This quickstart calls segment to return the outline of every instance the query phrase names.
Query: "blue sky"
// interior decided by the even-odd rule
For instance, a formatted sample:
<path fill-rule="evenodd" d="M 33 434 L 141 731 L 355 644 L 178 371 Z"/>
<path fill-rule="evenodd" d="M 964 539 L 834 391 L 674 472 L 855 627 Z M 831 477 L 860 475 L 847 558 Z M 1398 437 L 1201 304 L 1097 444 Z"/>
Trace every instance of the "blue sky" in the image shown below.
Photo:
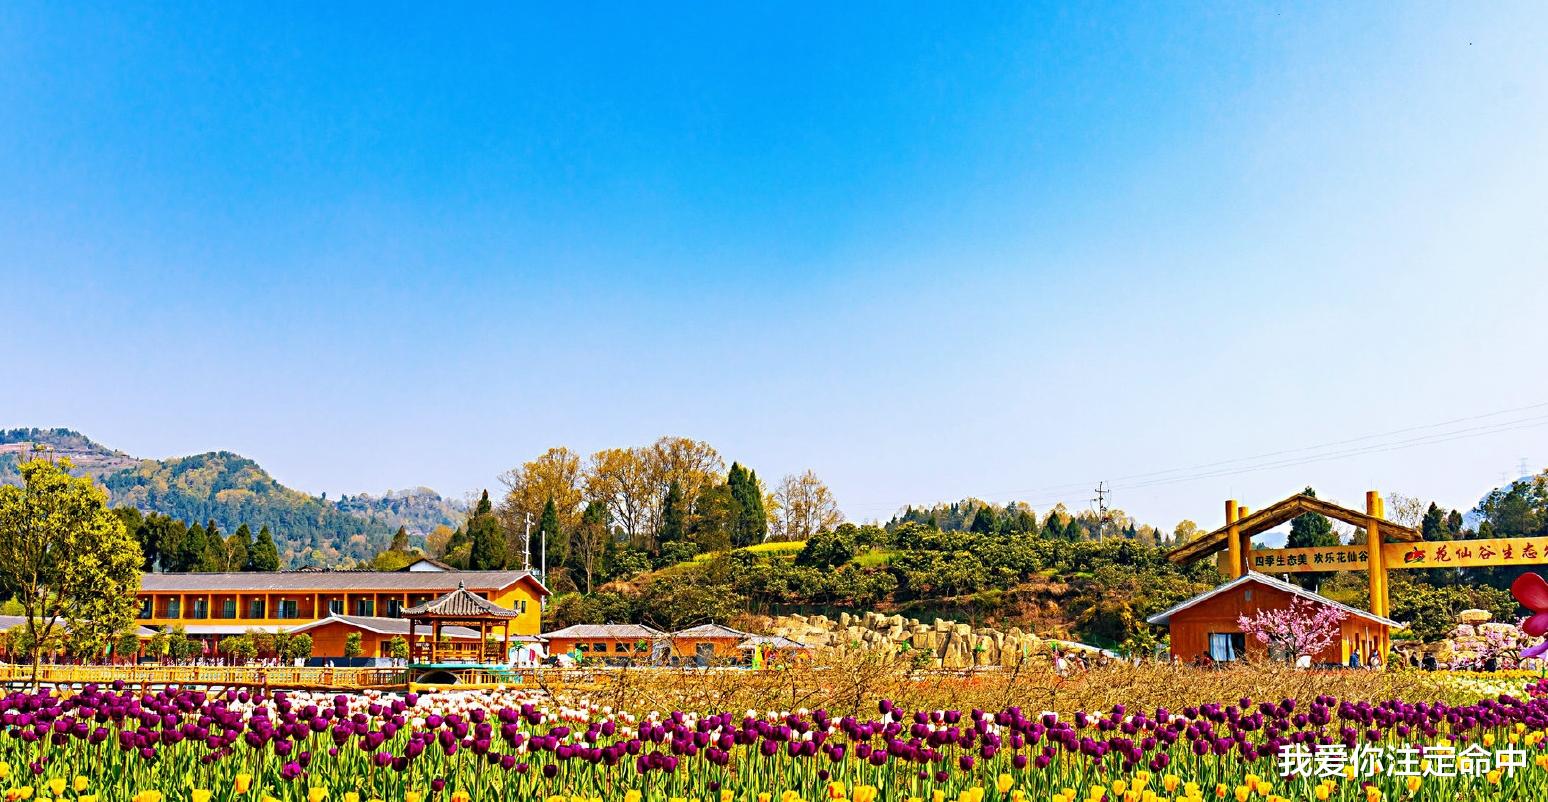
<path fill-rule="evenodd" d="M 880 4 L 418 10 L 404 5 L 81 5 L 22 2 L 0 11 L 0 273 L 7 298 L 0 328 L 8 369 L 0 425 L 67 425 L 139 456 L 231 449 L 255 457 L 287 484 L 337 494 L 426 484 L 456 496 L 553 444 L 587 451 L 678 434 L 704 439 L 768 477 L 815 468 L 854 519 L 885 517 L 900 505 L 973 496 L 1085 507 L 1093 481 L 1112 478 L 1116 504 L 1146 522 L 1218 524 L 1226 496 L 1258 506 L 1310 484 L 1346 503 L 1373 487 L 1467 507 L 1522 459 L 1548 466 L 1543 407 L 1480 421 L 1528 423 L 1440 443 L 1153 485 L 1129 477 L 1547 403 L 1542 310 L 1548 305 L 1548 74 L 1540 57 L 1548 16 L 1535 5 L 1443 6 Z"/>

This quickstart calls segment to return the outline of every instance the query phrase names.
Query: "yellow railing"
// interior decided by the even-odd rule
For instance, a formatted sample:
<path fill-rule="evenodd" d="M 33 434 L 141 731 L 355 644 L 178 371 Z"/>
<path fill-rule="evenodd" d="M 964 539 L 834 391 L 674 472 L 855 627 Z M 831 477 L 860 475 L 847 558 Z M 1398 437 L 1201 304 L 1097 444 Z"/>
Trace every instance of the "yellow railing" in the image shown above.
<path fill-rule="evenodd" d="M 51 665 L 40 666 L 39 681 L 50 684 L 77 684 L 94 683 L 104 685 L 121 680 L 127 684 L 154 686 L 165 685 L 259 687 L 305 689 L 328 689 L 399 688 L 408 684 L 407 670 L 401 668 L 215 666 L 173 666 L 151 665 L 124 666 L 88 665 Z M 10 684 L 30 682 L 32 667 L 25 665 L 2 665 L 0 669 L 0 683 Z"/>

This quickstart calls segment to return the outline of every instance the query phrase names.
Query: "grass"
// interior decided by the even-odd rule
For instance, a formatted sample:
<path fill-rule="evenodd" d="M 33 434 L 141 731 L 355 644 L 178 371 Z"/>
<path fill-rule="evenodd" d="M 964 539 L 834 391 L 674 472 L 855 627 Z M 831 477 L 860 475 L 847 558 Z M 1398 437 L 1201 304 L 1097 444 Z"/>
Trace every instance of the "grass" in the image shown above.
<path fill-rule="evenodd" d="M 733 550 L 747 552 L 769 557 L 793 556 L 801 551 L 805 545 L 805 541 L 771 541 Z M 703 564 L 727 552 L 708 552 L 696 555 L 688 561 L 688 564 Z"/>

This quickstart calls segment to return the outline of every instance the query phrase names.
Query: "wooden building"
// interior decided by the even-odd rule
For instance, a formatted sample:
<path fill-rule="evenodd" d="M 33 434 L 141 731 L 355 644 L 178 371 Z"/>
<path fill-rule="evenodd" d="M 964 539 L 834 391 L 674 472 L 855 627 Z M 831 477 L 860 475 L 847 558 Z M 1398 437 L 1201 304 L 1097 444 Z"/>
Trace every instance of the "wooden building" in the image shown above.
<path fill-rule="evenodd" d="M 388 644 L 395 636 L 410 641 L 410 620 L 402 618 L 347 616 L 334 615 L 287 630 L 292 634 L 306 633 L 313 638 L 313 655 L 321 657 L 343 656 L 346 639 L 352 632 L 361 634 L 362 657 L 389 658 Z M 441 639 L 474 648 L 480 641 L 480 632 L 465 626 L 442 626 L 440 632 Z M 429 636 L 429 631 L 418 633 L 420 641 Z"/>
<path fill-rule="evenodd" d="M 741 644 L 753 635 L 719 624 L 709 623 L 671 633 L 673 658 L 707 664 L 713 661 L 734 661 L 747 657 L 738 649 Z"/>
<path fill-rule="evenodd" d="M 512 637 L 533 637 L 540 631 L 542 599 L 550 593 L 530 571 L 456 571 L 422 561 L 402 571 L 305 570 L 272 572 L 152 573 L 142 575 L 138 624 L 158 630 L 181 626 L 188 636 L 201 642 L 212 657 L 220 638 L 249 631 L 286 632 L 334 618 L 324 635 L 336 628 L 354 627 L 349 620 L 401 619 L 408 608 L 436 600 L 461 587 L 515 614 L 508 627 Z M 335 654 L 330 636 L 320 645 L 314 631 L 314 656 L 342 657 L 342 638 Z M 378 634 L 369 627 L 358 626 L 364 640 Z"/>
<path fill-rule="evenodd" d="M 661 656 L 657 652 L 671 650 L 670 639 L 664 632 L 639 624 L 580 624 L 543 634 L 550 655 L 576 654 L 586 659 L 613 662 L 653 662 Z"/>
<path fill-rule="evenodd" d="M 1312 663 L 1323 665 L 1348 665 L 1352 654 L 1358 653 L 1361 665 L 1365 665 L 1373 653 L 1385 656 L 1390 645 L 1390 630 L 1401 626 L 1397 622 L 1332 600 L 1293 584 L 1249 570 L 1243 575 L 1147 619 L 1150 624 L 1169 627 L 1171 651 L 1174 660 L 1190 663 L 1201 662 L 1205 657 L 1216 663 L 1233 661 L 1251 654 L 1265 655 L 1266 646 L 1245 636 L 1238 622 L 1239 616 L 1255 614 L 1261 610 L 1289 608 L 1295 598 L 1305 599 L 1321 607 L 1332 607 L 1344 613 L 1339 639 L 1321 653 L 1312 657 Z"/>

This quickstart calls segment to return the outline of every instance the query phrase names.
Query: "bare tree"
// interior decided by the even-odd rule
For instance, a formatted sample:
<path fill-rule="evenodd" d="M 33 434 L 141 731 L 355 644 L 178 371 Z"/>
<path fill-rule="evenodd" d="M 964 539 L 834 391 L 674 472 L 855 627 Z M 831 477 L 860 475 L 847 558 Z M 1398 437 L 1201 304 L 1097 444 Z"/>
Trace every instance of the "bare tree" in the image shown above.
<path fill-rule="evenodd" d="M 770 539 L 789 540 L 804 540 L 819 532 L 836 526 L 845 520 L 831 491 L 811 469 L 799 475 L 787 475 L 782 479 L 773 496 L 777 512 L 770 534 Z"/>

